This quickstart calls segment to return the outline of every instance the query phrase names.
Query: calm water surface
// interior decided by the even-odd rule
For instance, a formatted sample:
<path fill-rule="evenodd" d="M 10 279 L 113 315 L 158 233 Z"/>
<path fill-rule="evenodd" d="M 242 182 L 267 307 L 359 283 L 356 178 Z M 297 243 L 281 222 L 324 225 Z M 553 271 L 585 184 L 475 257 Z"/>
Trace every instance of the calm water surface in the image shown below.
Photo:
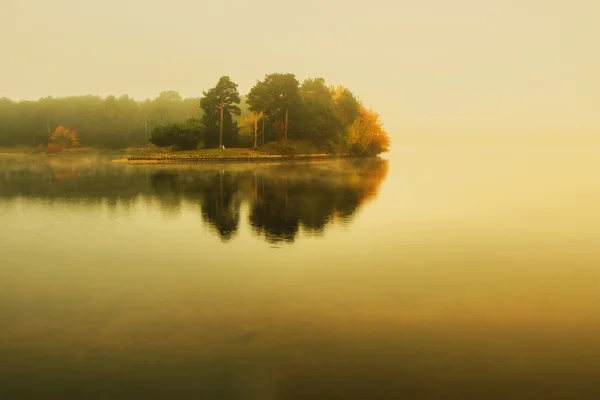
<path fill-rule="evenodd" d="M 0 156 L 0 399 L 337 399 L 600 399 L 600 150 L 587 147 L 521 147 L 413 146 L 394 153 L 388 160 L 364 160 L 298 165 L 170 166 L 127 165 L 98 159 L 57 156 Z"/>

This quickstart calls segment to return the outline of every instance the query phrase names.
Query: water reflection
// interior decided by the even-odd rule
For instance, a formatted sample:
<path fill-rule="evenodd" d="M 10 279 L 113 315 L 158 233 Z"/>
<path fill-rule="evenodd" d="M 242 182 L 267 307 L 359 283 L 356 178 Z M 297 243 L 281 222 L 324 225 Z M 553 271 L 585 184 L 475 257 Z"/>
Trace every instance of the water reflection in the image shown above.
<path fill-rule="evenodd" d="M 31 198 L 50 202 L 63 201 L 93 205 L 107 204 L 112 210 L 117 207 L 128 209 L 139 199 L 156 201 L 165 212 L 178 213 L 183 204 L 197 204 L 202 219 L 224 242 L 232 239 L 239 230 L 241 209 L 246 204 L 248 209 L 248 222 L 254 234 L 272 243 L 293 242 L 301 231 L 321 235 L 332 222 L 349 222 L 365 202 L 374 197 L 387 174 L 388 162 L 381 159 L 359 159 L 306 164 L 207 166 L 159 165 L 125 165 L 98 159 L 14 157 L 0 159 L 0 199 Z"/>
<path fill-rule="evenodd" d="M 176 208 L 181 206 L 183 200 L 198 204 L 203 221 L 215 230 L 218 235 L 224 240 L 230 240 L 238 230 L 240 220 L 239 216 L 243 198 L 240 188 L 247 174 L 233 171 L 215 170 L 183 170 L 174 168 L 155 172 L 149 177 L 156 196 L 162 204 L 168 203 Z"/>
<path fill-rule="evenodd" d="M 466 149 L 410 148 L 394 156 L 387 178 L 387 163 L 376 160 L 304 165 L 166 166 L 129 165 L 69 157 L 0 160 L 0 399 L 435 399 L 600 399 L 600 271 L 599 158 L 597 150 L 473 148 Z M 270 245 L 266 242 L 296 241 L 294 245 Z M 324 235 L 318 240 L 307 240 L 306 234 Z M 351 229 L 340 229 L 340 224 L 351 223 Z M 378 201 L 364 206 L 375 195 Z"/>
<path fill-rule="evenodd" d="M 298 171 L 291 168 L 281 175 L 255 177 L 255 196 L 251 206 L 250 221 L 255 232 L 273 242 L 294 240 L 300 227 L 309 232 L 323 232 L 327 224 L 335 220 L 349 221 L 363 203 L 376 192 L 387 171 L 387 161 L 375 160 L 363 160 L 345 165 L 349 169 L 323 169 L 318 173 L 313 174 L 295 175 Z"/>

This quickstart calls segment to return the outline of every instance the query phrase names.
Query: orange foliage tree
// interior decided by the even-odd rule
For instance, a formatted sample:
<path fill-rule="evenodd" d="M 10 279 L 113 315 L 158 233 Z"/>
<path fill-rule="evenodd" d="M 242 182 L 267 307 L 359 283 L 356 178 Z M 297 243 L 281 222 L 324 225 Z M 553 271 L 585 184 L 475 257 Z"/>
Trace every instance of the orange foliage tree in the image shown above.
<path fill-rule="evenodd" d="M 361 106 L 359 115 L 348 129 L 347 141 L 350 148 L 354 153 L 362 155 L 374 155 L 389 151 L 390 147 L 390 138 L 383 128 L 380 119 L 380 115 L 374 111 Z"/>
<path fill-rule="evenodd" d="M 68 148 L 79 147 L 81 144 L 78 136 L 75 131 L 70 131 L 62 125 L 58 127 L 50 138 L 50 142 L 55 145 L 59 146 L 63 148 Z"/>

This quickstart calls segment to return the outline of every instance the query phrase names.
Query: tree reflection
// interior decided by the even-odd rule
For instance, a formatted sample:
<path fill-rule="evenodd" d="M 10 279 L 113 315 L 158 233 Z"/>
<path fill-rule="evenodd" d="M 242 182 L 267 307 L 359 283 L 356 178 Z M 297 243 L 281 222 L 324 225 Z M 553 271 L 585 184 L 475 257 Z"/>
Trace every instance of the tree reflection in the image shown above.
<path fill-rule="evenodd" d="M 230 240 L 238 230 L 239 222 L 239 211 L 241 204 L 241 199 L 239 195 L 239 176 L 223 171 L 208 170 L 200 172 L 196 171 L 180 171 L 174 169 L 156 171 L 150 178 L 155 196 L 163 205 L 180 207 L 182 200 L 199 205 L 201 216 L 206 225 L 212 227 L 223 240 Z"/>
<path fill-rule="evenodd" d="M 28 197 L 49 200 L 61 199 L 86 204 L 119 204 L 130 210 L 136 199 L 141 198 L 158 202 L 163 210 L 178 213 L 185 204 L 195 204 L 205 225 L 209 227 L 224 241 L 232 239 L 238 233 L 242 204 L 247 205 L 249 225 L 253 234 L 272 243 L 293 242 L 301 232 L 322 234 L 335 221 L 350 221 L 365 202 L 375 197 L 387 173 L 388 162 L 378 158 L 316 163 L 268 165 L 206 166 L 185 166 L 177 165 L 147 166 L 94 162 L 43 163 L 38 160 L 0 160 L 0 198 Z"/>
<path fill-rule="evenodd" d="M 294 241 L 300 229 L 310 232 L 323 232 L 329 223 L 338 219 L 349 220 L 357 211 L 362 204 L 371 197 L 387 174 L 387 161 L 377 158 L 319 165 L 285 165 L 278 169 L 277 173 L 264 173 L 255 177 L 257 181 L 256 196 L 252 199 L 249 219 L 255 234 L 264 236 L 269 242 Z"/>
<path fill-rule="evenodd" d="M 259 178 L 255 174 L 254 178 L 256 182 L 256 192 L 252 202 L 249 220 L 256 234 L 265 236 L 267 240 L 271 242 L 286 241 L 290 242 L 294 240 L 298 231 L 300 224 L 300 220 L 296 212 L 293 210 L 289 201 L 290 195 L 287 185 L 281 184 L 271 181 L 263 176 Z"/>
<path fill-rule="evenodd" d="M 235 175 L 221 171 L 214 174 L 207 181 L 207 185 L 196 187 L 201 190 L 201 213 L 204 221 L 215 229 L 223 240 L 228 240 L 232 238 L 238 230 L 241 201 L 238 195 L 238 181 Z"/>

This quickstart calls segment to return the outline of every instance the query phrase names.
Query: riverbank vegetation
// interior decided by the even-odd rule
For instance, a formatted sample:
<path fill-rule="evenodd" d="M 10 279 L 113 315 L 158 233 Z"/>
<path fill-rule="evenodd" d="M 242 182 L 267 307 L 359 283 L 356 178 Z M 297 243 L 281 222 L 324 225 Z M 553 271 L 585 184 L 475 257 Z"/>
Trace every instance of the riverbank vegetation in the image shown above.
<path fill-rule="evenodd" d="M 375 155 L 390 150 L 390 141 L 377 113 L 365 107 L 349 89 L 341 86 L 328 86 L 323 78 L 306 79 L 301 84 L 292 73 L 274 73 L 257 82 L 246 95 L 240 95 L 237 84 L 228 77 L 221 77 L 213 88 L 203 92 L 201 97 L 184 99 L 175 91 L 162 91 L 155 99 L 138 102 L 126 95 L 119 97 L 80 96 L 60 98 L 47 97 L 35 102 L 29 101 L 15 102 L 5 98 L 0 99 L 0 147 L 32 146 L 41 151 L 53 152 L 80 147 L 114 149 L 155 147 L 173 151 L 230 148 L 241 148 L 258 150 L 264 153 L 285 155 L 325 153 L 336 154 Z"/>

